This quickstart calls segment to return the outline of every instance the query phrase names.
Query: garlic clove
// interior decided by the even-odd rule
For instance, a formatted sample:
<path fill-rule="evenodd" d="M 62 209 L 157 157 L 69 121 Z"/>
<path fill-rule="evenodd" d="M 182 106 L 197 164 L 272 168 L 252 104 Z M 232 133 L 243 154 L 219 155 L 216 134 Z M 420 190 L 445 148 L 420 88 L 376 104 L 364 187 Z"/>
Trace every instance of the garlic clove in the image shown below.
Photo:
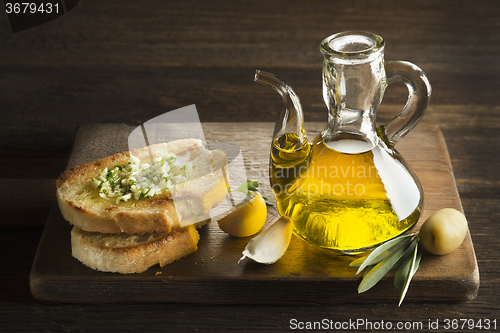
<path fill-rule="evenodd" d="M 279 260 L 285 253 L 290 243 L 292 232 L 292 224 L 290 218 L 283 216 L 276 221 L 270 227 L 260 234 L 252 239 L 247 245 L 244 251 L 242 252 L 243 256 L 238 262 L 238 263 L 247 257 L 257 262 L 265 264 L 272 264 Z"/>

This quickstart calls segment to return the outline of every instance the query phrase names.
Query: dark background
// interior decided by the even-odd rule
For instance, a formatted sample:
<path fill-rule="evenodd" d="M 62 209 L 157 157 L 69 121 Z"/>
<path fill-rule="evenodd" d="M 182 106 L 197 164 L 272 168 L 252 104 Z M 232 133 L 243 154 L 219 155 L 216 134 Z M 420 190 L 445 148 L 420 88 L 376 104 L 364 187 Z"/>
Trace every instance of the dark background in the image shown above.
<path fill-rule="evenodd" d="M 284 77 L 297 91 L 304 105 L 306 120 L 326 120 L 326 113 L 321 94 L 321 75 L 322 57 L 318 47 L 323 38 L 340 31 L 358 29 L 374 32 L 386 38 L 386 60 L 408 60 L 418 65 L 426 72 L 433 87 L 432 103 L 428 113 L 434 113 L 442 105 L 469 105 L 473 107 L 495 105 L 500 87 L 497 64 L 500 41 L 499 26 L 500 4 L 496 1 L 280 1 L 218 1 L 202 2 L 190 1 L 108 1 L 104 3 L 84 1 L 67 14 L 46 24 L 18 33 L 11 33 L 6 16 L 0 23 L 1 102 L 3 115 L 1 141 L 4 148 L 70 150 L 76 127 L 85 122 L 140 122 L 173 109 L 195 103 L 202 121 L 275 121 L 279 99 L 252 81 L 255 69 L 265 69 Z M 383 104 L 404 103 L 404 93 L 390 94 L 390 88 Z"/>
<path fill-rule="evenodd" d="M 121 1 L 82 1 L 65 15 L 43 25 L 13 34 L 6 14 L 0 14 L 0 175 L 4 185 L 0 200 L 0 330 L 12 331 L 151 330 L 251 330 L 259 328 L 268 331 L 286 330 L 290 317 L 313 320 L 365 317 L 374 320 L 427 320 L 431 318 L 496 318 L 500 327 L 499 213 L 500 199 L 498 164 L 500 149 L 500 0 L 456 1 L 203 1 Z M 52 182 L 65 168 L 78 126 L 85 123 L 115 122 L 137 124 L 179 107 L 196 104 L 202 122 L 274 122 L 281 104 L 279 96 L 270 89 L 252 82 L 255 69 L 261 69 L 280 75 L 294 87 L 302 101 L 306 121 L 326 121 L 326 112 L 321 91 L 322 56 L 318 48 L 324 38 L 334 33 L 351 29 L 366 30 L 382 35 L 386 42 L 385 59 L 412 61 L 425 71 L 433 88 L 431 103 L 424 120 L 439 126 L 445 136 L 464 210 L 468 218 L 481 274 L 481 286 L 476 300 L 461 304 L 406 304 L 396 311 L 393 304 L 320 307 L 268 307 L 117 304 L 112 306 L 43 304 L 35 300 L 29 292 L 29 272 L 40 236 L 48 205 L 54 200 Z M 406 88 L 400 83 L 388 89 L 378 113 L 379 122 L 386 120 L 400 112 L 406 99 Z"/>

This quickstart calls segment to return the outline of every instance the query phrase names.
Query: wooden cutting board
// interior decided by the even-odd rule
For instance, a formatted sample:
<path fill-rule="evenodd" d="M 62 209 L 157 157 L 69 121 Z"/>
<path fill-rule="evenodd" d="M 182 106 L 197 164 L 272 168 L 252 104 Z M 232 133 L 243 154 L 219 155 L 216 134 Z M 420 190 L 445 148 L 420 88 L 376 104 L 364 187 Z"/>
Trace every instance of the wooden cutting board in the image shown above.
<path fill-rule="evenodd" d="M 355 258 L 315 247 L 293 236 L 288 251 L 278 262 L 272 265 L 262 265 L 248 260 L 238 263 L 244 248 L 251 238 L 235 238 L 222 232 L 215 221 L 202 228 L 197 252 L 162 268 L 155 266 L 140 274 L 126 275 L 98 272 L 84 266 L 71 256 L 70 237 L 70 225 L 62 217 L 57 206 L 53 207 L 48 218 L 31 271 L 30 282 L 32 294 L 39 300 L 62 302 L 115 302 L 120 301 L 245 304 L 304 304 L 398 302 L 400 290 L 394 287 L 391 273 L 370 290 L 362 294 L 357 294 L 357 287 L 361 279 L 348 264 Z M 425 219 L 438 209 L 448 207 L 462 210 L 443 134 L 435 127 L 422 122 L 396 147 L 417 174 L 424 188 L 425 200 L 423 213 L 416 231 Z M 479 273 L 471 239 L 469 233 L 461 246 L 451 254 L 442 257 L 425 253 L 418 271 L 412 281 L 404 302 L 451 302 L 471 300 L 477 295 L 479 284 Z M 248 179 L 260 181 L 262 191 L 268 198 L 273 198 L 268 182 L 268 159 L 274 123 L 203 123 L 202 127 L 208 143 L 225 142 L 237 144 L 241 149 Z M 120 124 L 95 124 L 82 126 L 78 132 L 68 166 L 73 166 L 127 150 L 127 137 L 133 128 Z M 323 127 L 322 123 L 308 123 L 305 130 L 312 139 Z M 275 208 L 269 208 L 265 228 L 279 216 Z"/>

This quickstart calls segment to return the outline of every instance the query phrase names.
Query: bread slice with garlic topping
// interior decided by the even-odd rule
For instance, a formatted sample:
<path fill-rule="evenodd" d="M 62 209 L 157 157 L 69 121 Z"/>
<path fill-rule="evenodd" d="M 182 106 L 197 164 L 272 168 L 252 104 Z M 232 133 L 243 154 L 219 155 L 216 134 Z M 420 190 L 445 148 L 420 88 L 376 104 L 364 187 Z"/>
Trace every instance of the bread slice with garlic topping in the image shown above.
<path fill-rule="evenodd" d="M 225 153 L 220 150 L 208 150 L 197 139 L 186 139 L 153 145 L 130 152 L 126 152 L 75 167 L 64 172 L 56 182 L 58 203 L 64 218 L 75 226 L 85 231 L 115 234 L 124 233 L 131 235 L 140 235 L 148 233 L 168 233 L 174 229 L 207 220 L 210 209 L 221 203 L 227 192 L 226 180 L 227 168 Z"/>

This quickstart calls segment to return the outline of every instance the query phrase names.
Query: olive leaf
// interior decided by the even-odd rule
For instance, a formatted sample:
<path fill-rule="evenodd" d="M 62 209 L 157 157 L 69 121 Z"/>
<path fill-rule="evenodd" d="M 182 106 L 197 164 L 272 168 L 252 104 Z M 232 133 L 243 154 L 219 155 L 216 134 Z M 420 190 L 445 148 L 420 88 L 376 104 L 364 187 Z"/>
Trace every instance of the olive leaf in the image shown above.
<path fill-rule="evenodd" d="M 420 247 L 421 248 L 419 245 L 415 246 L 413 255 L 410 261 L 409 270 L 408 268 L 407 274 L 401 294 L 400 299 L 398 306 L 399 307 L 402 303 L 408 289 L 411 280 L 413 276 L 416 272 L 420 263 L 422 253 L 421 249 L 419 252 Z"/>
<path fill-rule="evenodd" d="M 356 274 L 359 274 L 366 266 L 375 264 L 381 261 L 386 258 L 390 253 L 391 255 L 392 250 L 395 250 L 397 245 L 413 236 L 414 235 L 404 235 L 406 236 L 401 236 L 393 239 L 379 246 L 373 251 L 371 253 L 362 263 L 359 267 Z M 351 264 L 351 267 L 357 267 L 352 265 L 355 261 Z"/>
<path fill-rule="evenodd" d="M 406 294 L 411 280 L 418 268 L 422 254 L 418 233 L 395 238 L 379 246 L 368 255 L 355 260 L 349 266 L 358 268 L 357 274 L 364 270 L 362 280 L 358 287 L 358 293 L 364 292 L 370 289 L 374 286 L 391 270 L 397 268 L 394 278 L 394 283 L 396 287 L 403 288 L 400 297 L 399 306 L 400 306 Z"/>
<path fill-rule="evenodd" d="M 406 279 L 410 270 L 410 266 L 411 264 L 414 251 L 417 242 L 412 242 L 406 251 L 404 255 L 400 260 L 400 262 L 395 264 L 394 268 L 397 268 L 394 278 L 394 284 L 396 288 L 402 288 L 404 285 Z"/>
<path fill-rule="evenodd" d="M 363 262 L 367 259 L 368 255 L 364 255 L 366 256 L 363 256 L 357 259 L 350 263 L 350 267 L 360 267 Z"/>
<path fill-rule="evenodd" d="M 378 263 L 371 270 L 363 279 L 360 284 L 358 288 L 358 293 L 364 292 L 370 289 L 377 283 L 393 268 L 395 263 L 403 256 L 406 250 L 407 246 L 410 242 L 410 238 L 406 238 L 397 245 L 392 250 L 388 256 Z M 363 264 L 360 268 L 363 267 L 364 263 Z"/>
<path fill-rule="evenodd" d="M 363 273 L 362 277 L 364 278 L 375 266 L 373 265 L 371 266 L 366 267 L 366 268 Z"/>

